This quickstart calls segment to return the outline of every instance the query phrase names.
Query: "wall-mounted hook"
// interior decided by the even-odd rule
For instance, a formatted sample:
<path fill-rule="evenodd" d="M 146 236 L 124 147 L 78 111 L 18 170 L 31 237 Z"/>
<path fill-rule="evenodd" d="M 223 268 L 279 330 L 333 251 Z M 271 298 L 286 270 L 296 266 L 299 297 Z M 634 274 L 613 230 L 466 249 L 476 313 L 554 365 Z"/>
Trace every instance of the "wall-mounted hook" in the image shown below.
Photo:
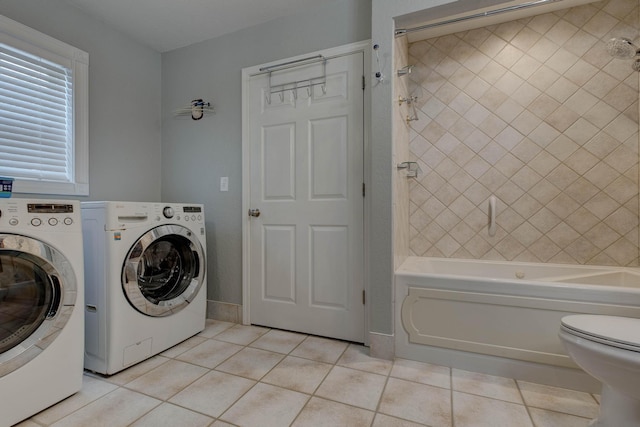
<path fill-rule="evenodd" d="M 399 96 L 398 103 L 399 101 L 399 105 L 401 105 L 406 102 L 408 104 L 406 105 L 411 105 L 418 100 L 418 97 L 417 96 L 405 97 Z"/>
<path fill-rule="evenodd" d="M 417 96 L 412 96 L 408 97 L 399 97 L 399 106 L 406 102 L 408 106 L 412 107 L 410 108 L 412 115 L 407 115 L 405 120 L 408 125 L 413 121 L 418 121 L 419 119 L 417 110 L 415 105 L 418 98 Z"/>
<path fill-rule="evenodd" d="M 266 89 L 265 100 L 270 105 L 272 94 L 279 93 L 280 101 L 284 103 L 285 98 L 285 94 L 290 94 L 288 98 L 289 101 L 298 99 L 299 90 L 306 88 L 309 99 L 315 94 L 314 89 L 315 86 L 321 85 L 323 93 L 326 94 L 326 88 L 327 78 L 326 69 L 327 59 L 321 55 L 283 63 L 266 67 L 260 68 L 260 72 L 268 74 L 268 84 Z M 315 77 L 280 83 L 274 85 L 272 79 L 273 73 L 300 66 L 318 65 L 319 63 L 322 67 L 322 74 Z"/>
<path fill-rule="evenodd" d="M 419 119 L 420 118 L 416 116 L 418 115 L 413 115 L 415 116 L 406 116 L 405 120 L 407 124 L 411 124 L 409 123 L 413 121 L 418 121 Z"/>
<path fill-rule="evenodd" d="M 212 107 L 210 102 L 206 102 L 201 99 L 195 99 L 190 102 L 189 106 L 175 110 L 174 113 L 175 116 L 190 116 L 194 120 L 199 120 L 203 118 L 206 113 L 214 113 L 215 109 Z"/>
<path fill-rule="evenodd" d="M 405 76 L 403 75 L 411 74 L 414 65 L 406 65 L 398 70 L 397 73 L 398 77 Z"/>
<path fill-rule="evenodd" d="M 403 162 L 396 165 L 397 169 L 407 169 L 407 171 L 406 175 L 408 178 L 412 177 L 417 178 L 419 172 L 422 172 L 420 167 L 418 163 L 417 162 L 407 161 L 408 162 Z"/>

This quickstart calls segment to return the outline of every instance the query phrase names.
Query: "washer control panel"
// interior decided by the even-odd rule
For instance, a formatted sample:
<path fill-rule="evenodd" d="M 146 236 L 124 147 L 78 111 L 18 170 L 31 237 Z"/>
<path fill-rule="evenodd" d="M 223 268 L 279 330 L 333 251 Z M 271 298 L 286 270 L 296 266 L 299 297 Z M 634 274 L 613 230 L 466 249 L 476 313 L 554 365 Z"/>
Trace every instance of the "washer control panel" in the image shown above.
<path fill-rule="evenodd" d="M 189 223 L 204 224 L 204 218 L 203 207 L 199 205 L 185 205 L 177 204 L 175 205 L 163 205 L 161 211 L 161 215 L 156 213 L 155 218 L 156 221 L 166 220 L 169 219 L 176 223 Z"/>
<path fill-rule="evenodd" d="M 17 200 L 7 201 L 0 204 L 0 225 L 15 227 L 52 230 L 56 229 L 61 230 L 76 223 L 76 217 L 78 213 L 74 211 L 74 205 L 63 203 L 28 203 Z"/>
<path fill-rule="evenodd" d="M 182 206 L 182 217 L 185 222 L 192 222 L 201 223 L 203 219 L 202 208 L 201 206 Z M 178 219 L 180 219 L 180 215 L 178 215 Z"/>

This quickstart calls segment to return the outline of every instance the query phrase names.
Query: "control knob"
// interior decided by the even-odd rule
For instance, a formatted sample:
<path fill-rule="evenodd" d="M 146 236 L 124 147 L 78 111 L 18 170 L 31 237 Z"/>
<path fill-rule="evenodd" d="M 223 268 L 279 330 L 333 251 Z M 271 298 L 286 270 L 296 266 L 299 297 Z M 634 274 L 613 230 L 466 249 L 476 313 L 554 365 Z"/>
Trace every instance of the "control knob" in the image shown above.
<path fill-rule="evenodd" d="M 173 217 L 175 213 L 173 208 L 169 206 L 168 206 L 163 209 L 163 214 L 167 219 L 173 218 Z"/>

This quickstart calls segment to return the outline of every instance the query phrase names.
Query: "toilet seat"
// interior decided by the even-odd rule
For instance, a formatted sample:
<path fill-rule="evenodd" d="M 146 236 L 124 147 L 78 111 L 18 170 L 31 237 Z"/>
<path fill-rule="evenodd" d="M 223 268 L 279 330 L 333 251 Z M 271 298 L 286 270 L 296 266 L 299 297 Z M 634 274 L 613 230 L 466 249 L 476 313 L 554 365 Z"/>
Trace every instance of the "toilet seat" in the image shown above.
<path fill-rule="evenodd" d="M 606 345 L 636 352 L 640 352 L 640 319 L 614 316 L 586 315 L 570 315 L 561 319 L 561 328 L 568 333 L 588 340 Z"/>

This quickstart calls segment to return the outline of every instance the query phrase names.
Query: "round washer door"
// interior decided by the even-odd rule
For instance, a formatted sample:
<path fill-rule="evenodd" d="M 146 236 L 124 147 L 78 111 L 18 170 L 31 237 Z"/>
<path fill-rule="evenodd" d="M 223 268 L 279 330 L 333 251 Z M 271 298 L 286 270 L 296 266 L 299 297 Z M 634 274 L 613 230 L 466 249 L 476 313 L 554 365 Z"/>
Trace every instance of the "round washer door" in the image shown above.
<path fill-rule="evenodd" d="M 21 235 L 0 233 L 0 377 L 16 370 L 36 357 L 48 347 L 62 330 L 69 319 L 77 298 L 77 285 L 76 278 L 70 263 L 57 249 L 41 241 Z"/>
<path fill-rule="evenodd" d="M 138 239 L 126 256 L 122 272 L 123 291 L 130 304 L 138 311 L 148 316 L 159 317 L 172 315 L 183 309 L 195 298 L 203 284 L 205 273 L 205 264 L 204 251 L 199 241 L 192 231 L 180 225 L 162 225 L 150 230 Z"/>

